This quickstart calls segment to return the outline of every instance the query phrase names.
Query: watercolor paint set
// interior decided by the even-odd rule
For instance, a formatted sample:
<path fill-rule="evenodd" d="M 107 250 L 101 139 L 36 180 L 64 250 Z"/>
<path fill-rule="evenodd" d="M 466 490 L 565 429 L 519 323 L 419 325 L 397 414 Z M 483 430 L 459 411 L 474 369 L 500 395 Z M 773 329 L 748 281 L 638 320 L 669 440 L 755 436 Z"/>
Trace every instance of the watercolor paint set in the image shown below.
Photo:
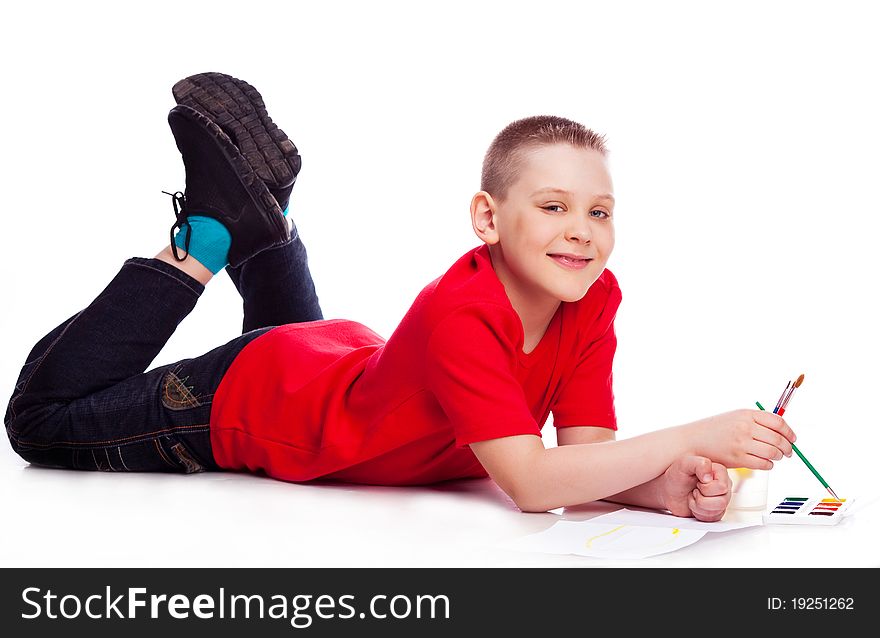
<path fill-rule="evenodd" d="M 785 497 L 772 511 L 763 513 L 763 523 L 769 524 L 835 525 L 841 521 L 845 513 L 852 503 L 852 499 L 841 499 L 814 497 Z"/>

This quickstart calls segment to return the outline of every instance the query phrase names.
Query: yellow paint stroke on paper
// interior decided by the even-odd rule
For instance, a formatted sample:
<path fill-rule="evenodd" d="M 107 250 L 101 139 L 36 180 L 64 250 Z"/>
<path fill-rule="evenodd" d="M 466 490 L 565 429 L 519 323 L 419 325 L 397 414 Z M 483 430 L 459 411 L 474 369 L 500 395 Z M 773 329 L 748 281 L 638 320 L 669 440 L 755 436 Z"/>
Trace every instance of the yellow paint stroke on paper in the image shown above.
<path fill-rule="evenodd" d="M 663 546 L 675 540 L 675 537 L 680 534 L 681 531 L 680 528 L 673 528 L 669 531 L 671 531 L 671 537 L 667 538 L 667 540 L 661 542 L 654 546 Z"/>
<path fill-rule="evenodd" d="M 593 541 L 599 538 L 616 532 L 626 526 L 624 525 L 620 525 L 608 531 L 589 538 L 587 540 L 585 544 L 586 548 L 591 548 Z"/>
<path fill-rule="evenodd" d="M 659 547 L 663 547 L 675 540 L 677 535 L 679 535 L 681 531 L 680 528 L 672 528 L 671 532 L 671 536 L 665 541 L 655 544 L 657 545 L 649 546 L 655 548 Z"/>
<path fill-rule="evenodd" d="M 627 526 L 628 525 L 622 524 L 612 529 L 597 535 L 591 537 L 586 540 L 585 545 L 586 549 L 592 549 L 593 542 L 598 539 L 615 533 Z M 671 538 L 656 545 L 654 547 L 664 546 L 675 539 L 675 537 L 681 533 L 680 528 L 672 528 L 671 533 Z"/>

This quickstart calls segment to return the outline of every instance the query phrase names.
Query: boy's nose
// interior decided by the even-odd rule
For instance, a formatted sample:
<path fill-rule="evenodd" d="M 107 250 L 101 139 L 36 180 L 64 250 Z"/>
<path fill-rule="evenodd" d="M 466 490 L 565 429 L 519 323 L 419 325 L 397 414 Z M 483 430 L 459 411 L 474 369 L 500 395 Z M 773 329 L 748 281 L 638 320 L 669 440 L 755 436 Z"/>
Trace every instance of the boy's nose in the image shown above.
<path fill-rule="evenodd" d="M 567 230 L 566 233 L 568 239 L 583 242 L 589 242 L 592 237 L 592 230 L 589 221 L 582 219 L 575 219 Z"/>

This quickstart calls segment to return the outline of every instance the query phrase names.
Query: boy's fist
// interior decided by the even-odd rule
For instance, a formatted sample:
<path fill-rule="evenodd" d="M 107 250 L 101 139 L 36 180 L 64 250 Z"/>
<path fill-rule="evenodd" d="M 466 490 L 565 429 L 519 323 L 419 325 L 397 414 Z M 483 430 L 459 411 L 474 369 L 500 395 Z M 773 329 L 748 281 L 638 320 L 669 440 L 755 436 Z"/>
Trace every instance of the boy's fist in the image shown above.
<path fill-rule="evenodd" d="M 674 515 L 684 517 L 693 517 L 702 521 L 716 521 L 722 518 L 729 503 L 731 483 L 725 467 L 704 457 L 692 455 L 688 455 L 679 459 L 668 468 L 664 475 L 664 481 L 662 485 L 662 495 L 666 508 Z"/>

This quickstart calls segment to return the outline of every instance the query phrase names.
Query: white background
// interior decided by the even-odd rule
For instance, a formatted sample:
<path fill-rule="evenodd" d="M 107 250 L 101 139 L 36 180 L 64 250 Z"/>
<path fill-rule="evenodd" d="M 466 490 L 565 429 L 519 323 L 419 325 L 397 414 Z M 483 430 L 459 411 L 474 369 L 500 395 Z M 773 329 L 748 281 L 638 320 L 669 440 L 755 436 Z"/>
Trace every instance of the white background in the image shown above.
<path fill-rule="evenodd" d="M 290 207 L 306 246 L 325 317 L 358 320 L 387 338 L 420 290 L 478 242 L 470 226 L 468 204 L 478 185 L 482 156 L 497 131 L 514 119 L 535 114 L 565 115 L 607 135 L 616 198 L 617 247 L 608 264 L 623 287 L 615 384 L 621 438 L 760 402 L 772 406 L 788 379 L 807 375 L 787 414 L 803 451 L 842 496 L 871 496 L 880 433 L 873 406 L 879 356 L 875 245 L 880 235 L 878 41 L 869 3 L 765 2 L 708 3 L 454 2 L 432 5 L 398 2 L 213 2 L 155 2 L 138 7 L 98 2 L 19 4 L 5 10 L 0 38 L 3 79 L 1 172 L 3 204 L 0 386 L 10 395 L 20 367 L 37 339 L 94 298 L 128 256 L 153 256 L 164 246 L 173 217 L 171 202 L 159 191 L 183 189 L 184 170 L 166 122 L 173 82 L 194 72 L 219 71 L 246 79 L 262 92 L 272 116 L 300 148 L 304 163 Z M 195 512 L 207 531 L 219 523 L 210 505 L 231 497 L 215 486 L 236 483 L 242 502 L 269 504 L 255 520 L 284 539 L 295 532 L 319 544 L 309 560 L 269 543 L 253 562 L 369 563 L 356 543 L 350 554 L 329 547 L 350 516 L 369 519 L 372 553 L 387 564 L 461 557 L 451 546 L 402 556 L 399 531 L 417 527 L 410 516 L 375 517 L 381 507 L 406 513 L 394 499 L 433 498 L 440 492 L 302 487 L 247 477 L 125 477 L 30 469 L 6 445 L 0 446 L 4 516 L 18 521 L 5 545 L 8 564 L 83 563 L 60 552 L 22 553 L 60 515 L 102 522 L 163 520 L 172 507 L 155 485 L 175 495 L 174 506 L 192 515 L 187 499 L 210 504 Z M 240 333 L 240 303 L 228 277 L 220 274 L 155 362 L 159 365 L 202 353 Z M 487 535 L 508 536 L 536 517 L 518 514 L 498 490 L 467 487 L 478 520 L 485 508 L 504 515 Z M 146 560 L 122 541 L 109 545 L 93 540 L 99 523 L 85 523 L 79 533 L 97 563 Z M 771 479 L 807 495 L 823 489 L 796 459 L 782 463 Z M 442 530 L 462 500 L 428 502 Z M 307 500 L 314 516 L 283 517 L 298 496 Z M 248 522 L 227 511 L 228 521 L 246 535 Z M 546 443 L 556 443 L 548 424 Z"/>

